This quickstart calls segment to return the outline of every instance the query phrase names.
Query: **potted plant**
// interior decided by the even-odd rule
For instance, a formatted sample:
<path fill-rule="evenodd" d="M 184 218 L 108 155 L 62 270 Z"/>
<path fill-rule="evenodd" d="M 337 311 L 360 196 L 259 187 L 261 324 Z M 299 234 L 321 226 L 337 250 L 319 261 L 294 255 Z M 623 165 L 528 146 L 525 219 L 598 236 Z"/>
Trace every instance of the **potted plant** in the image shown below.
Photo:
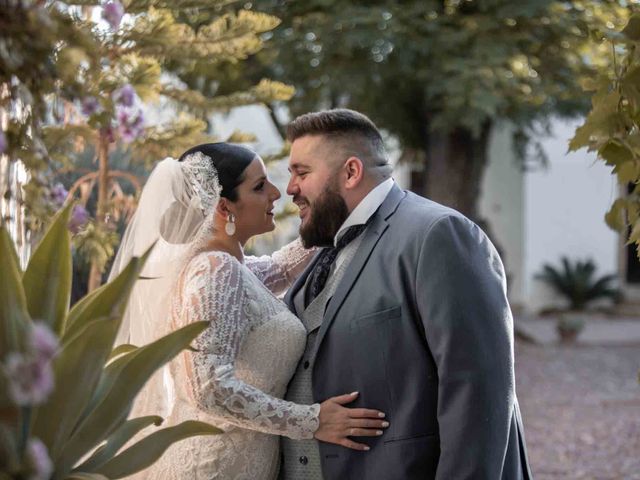
<path fill-rule="evenodd" d="M 559 318 L 556 324 L 556 330 L 560 338 L 561 343 L 574 343 L 581 331 L 584 329 L 585 323 L 583 318 L 577 315 L 571 314 L 562 314 Z"/>
<path fill-rule="evenodd" d="M 25 271 L 21 271 L 13 243 L 4 225 L 0 225 L 0 429 L 0 480 L 27 479 L 37 480 L 114 479 L 125 477 L 146 468 L 156 461 L 172 443 L 191 436 L 217 434 L 220 430 L 206 423 L 190 421 L 168 428 L 156 430 L 132 445 L 124 446 L 146 427 L 161 425 L 163 418 L 154 415 L 127 419 L 136 395 L 154 372 L 190 345 L 191 341 L 206 328 L 206 322 L 193 323 L 148 345 L 112 348 L 131 289 L 137 278 L 148 253 L 131 261 L 118 277 L 85 297 L 69 309 L 71 285 L 71 242 L 68 227 L 73 205 L 69 204 L 60 211 L 34 252 Z"/>
<path fill-rule="evenodd" d="M 546 283 L 568 301 L 568 309 L 572 311 L 584 311 L 590 303 L 600 298 L 609 298 L 615 301 L 619 299 L 620 293 L 613 285 L 618 276 L 611 274 L 596 278 L 596 267 L 593 261 L 589 259 L 585 261 L 578 260 L 573 262 L 565 256 L 561 259 L 562 265 L 558 268 L 546 263 L 542 272 L 535 277 Z"/>
<path fill-rule="evenodd" d="M 575 341 L 580 332 L 584 329 L 585 325 L 584 317 L 581 313 L 594 301 L 603 298 L 609 298 L 616 302 L 620 297 L 620 291 L 612 285 L 618 277 L 612 274 L 596 277 L 596 267 L 593 261 L 589 259 L 585 261 L 578 260 L 574 262 L 565 256 L 561 260 L 561 267 L 556 267 L 549 264 L 544 264 L 542 272 L 535 277 L 545 282 L 568 301 L 568 309 L 560 311 L 556 327 L 561 342 L 566 343 Z"/>

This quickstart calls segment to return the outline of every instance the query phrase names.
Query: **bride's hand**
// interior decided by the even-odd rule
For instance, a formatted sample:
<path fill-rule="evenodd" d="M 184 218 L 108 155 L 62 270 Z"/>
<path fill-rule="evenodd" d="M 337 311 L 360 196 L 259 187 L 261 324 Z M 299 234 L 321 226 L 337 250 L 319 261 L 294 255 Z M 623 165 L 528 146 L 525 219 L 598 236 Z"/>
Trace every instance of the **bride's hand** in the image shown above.
<path fill-rule="evenodd" d="M 319 427 L 313 436 L 318 440 L 357 450 L 364 451 L 370 450 L 369 446 L 352 441 L 349 437 L 364 436 L 382 436 L 383 429 L 389 427 L 389 422 L 384 420 L 385 414 L 377 410 L 358 408 L 347 408 L 342 405 L 354 402 L 358 395 L 358 391 L 350 394 L 332 397 L 321 403 L 319 417 Z"/>

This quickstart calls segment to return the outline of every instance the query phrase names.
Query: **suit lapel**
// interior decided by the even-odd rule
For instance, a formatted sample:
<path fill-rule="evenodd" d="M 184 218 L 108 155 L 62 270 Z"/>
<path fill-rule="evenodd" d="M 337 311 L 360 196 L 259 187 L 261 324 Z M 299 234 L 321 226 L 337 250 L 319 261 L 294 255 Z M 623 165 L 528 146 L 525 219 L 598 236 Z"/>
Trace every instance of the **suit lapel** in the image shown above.
<path fill-rule="evenodd" d="M 343 278 L 337 286 L 335 293 L 328 306 L 316 340 L 313 359 L 318 352 L 323 339 L 335 318 L 339 310 L 367 262 L 374 248 L 388 227 L 387 219 L 394 213 L 405 193 L 395 184 L 389 194 L 374 216 L 369 227 L 365 230 L 363 239 L 355 255 L 348 266 Z"/>

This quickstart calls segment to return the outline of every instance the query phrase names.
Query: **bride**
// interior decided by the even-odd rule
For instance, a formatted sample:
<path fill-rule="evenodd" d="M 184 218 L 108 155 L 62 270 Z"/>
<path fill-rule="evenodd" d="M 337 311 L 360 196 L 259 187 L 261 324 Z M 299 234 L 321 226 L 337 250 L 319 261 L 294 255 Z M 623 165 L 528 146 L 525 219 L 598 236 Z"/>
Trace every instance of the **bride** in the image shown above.
<path fill-rule="evenodd" d="M 137 256 L 157 242 L 135 286 L 119 337 L 119 343 L 145 344 L 191 322 L 206 320 L 211 324 L 194 342 L 196 352 L 186 351 L 155 375 L 136 399 L 132 416 L 159 414 L 166 418 L 166 425 L 174 425 L 186 420 L 201 420 L 224 429 L 221 435 L 193 437 L 175 444 L 143 476 L 153 479 L 276 479 L 279 466 L 279 434 L 295 439 L 316 439 L 365 451 L 366 446 L 353 442 L 350 437 L 379 435 L 383 424 L 380 411 L 365 409 L 350 409 L 342 406 L 355 400 L 357 393 L 330 398 L 320 404 L 300 405 L 281 399 L 305 347 L 306 330 L 299 321 L 276 296 L 285 291 L 315 253 L 304 249 L 298 239 L 270 256 L 244 256 L 243 247 L 252 236 L 274 230 L 274 203 L 281 194 L 269 180 L 261 157 L 245 147 L 220 142 L 193 147 L 176 160 L 167 157 L 156 166 L 143 190 L 137 210 L 123 238 L 110 278 L 119 273 L 133 256 Z"/>

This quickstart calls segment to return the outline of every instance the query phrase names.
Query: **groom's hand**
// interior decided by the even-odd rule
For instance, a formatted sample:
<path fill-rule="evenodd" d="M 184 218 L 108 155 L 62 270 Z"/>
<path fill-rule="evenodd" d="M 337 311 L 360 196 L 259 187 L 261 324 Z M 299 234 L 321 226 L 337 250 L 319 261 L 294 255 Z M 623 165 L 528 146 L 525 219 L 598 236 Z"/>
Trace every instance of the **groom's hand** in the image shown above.
<path fill-rule="evenodd" d="M 339 445 L 361 451 L 371 450 L 369 446 L 355 442 L 347 437 L 366 436 L 379 436 L 383 434 L 383 429 L 389 427 L 389 422 L 384 420 L 385 414 L 377 410 L 358 408 L 347 408 L 343 406 L 354 401 L 358 395 L 358 391 L 350 394 L 332 397 L 321 403 L 319 418 L 320 425 L 314 436 L 318 440 Z"/>

